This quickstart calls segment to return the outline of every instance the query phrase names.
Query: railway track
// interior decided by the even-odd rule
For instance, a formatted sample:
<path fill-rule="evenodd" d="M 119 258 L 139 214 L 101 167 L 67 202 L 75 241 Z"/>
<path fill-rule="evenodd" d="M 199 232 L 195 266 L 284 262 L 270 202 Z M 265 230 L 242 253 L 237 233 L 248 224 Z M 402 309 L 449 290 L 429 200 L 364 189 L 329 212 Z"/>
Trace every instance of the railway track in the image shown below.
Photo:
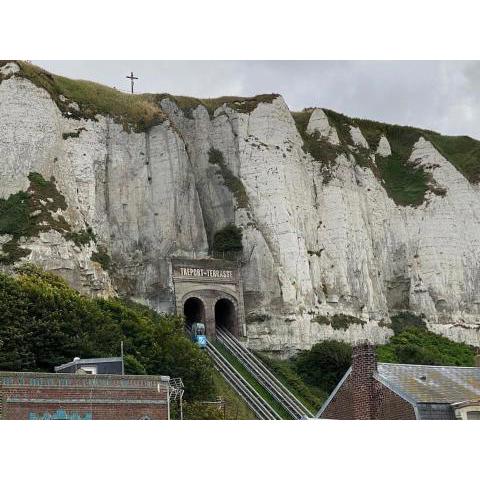
<path fill-rule="evenodd" d="M 278 420 L 282 418 L 279 415 L 243 377 L 212 343 L 208 341 L 206 350 L 212 359 L 215 366 L 222 376 L 243 399 L 251 409 L 258 419 L 267 420 Z"/>
<path fill-rule="evenodd" d="M 226 381 L 246 403 L 258 419 L 267 420 L 279 420 L 283 418 L 299 419 L 312 418 L 312 414 L 275 376 L 267 367 L 227 330 L 223 328 L 217 328 L 216 335 L 218 343 L 209 341 L 207 343 L 206 351 L 212 359 L 215 367 Z M 232 362 L 243 367 L 244 372 L 239 371 Z M 264 395 L 256 391 L 263 389 Z M 270 397 L 270 401 L 266 401 L 266 397 Z M 253 385 L 257 382 L 257 389 Z M 191 331 L 187 327 L 187 332 Z M 249 375 L 245 375 L 246 370 Z"/>
<path fill-rule="evenodd" d="M 312 414 L 293 393 L 288 390 L 264 364 L 241 343 L 227 330 L 222 328 L 217 328 L 217 339 L 243 366 L 255 379 L 288 414 L 294 419 L 313 418 Z"/>

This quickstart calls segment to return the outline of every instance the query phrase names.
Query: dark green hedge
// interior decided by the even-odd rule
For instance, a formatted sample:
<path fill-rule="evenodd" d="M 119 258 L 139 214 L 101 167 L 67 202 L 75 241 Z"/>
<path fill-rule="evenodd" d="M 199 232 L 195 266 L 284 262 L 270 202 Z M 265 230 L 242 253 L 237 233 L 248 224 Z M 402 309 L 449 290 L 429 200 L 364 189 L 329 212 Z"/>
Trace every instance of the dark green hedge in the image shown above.
<path fill-rule="evenodd" d="M 32 266 L 25 266 L 19 270 L 15 277 L 0 273 L 0 370 L 52 372 L 55 365 L 70 361 L 76 356 L 87 358 L 119 355 L 120 341 L 124 342 L 126 372 L 134 374 L 159 374 L 182 378 L 185 384 L 185 399 L 190 400 L 201 400 L 214 398 L 215 392 L 212 376 L 213 367 L 209 358 L 194 345 L 184 334 L 183 321 L 181 317 L 169 315 L 161 315 L 146 307 L 117 299 L 92 299 L 83 296 L 68 286 L 61 278 Z"/>

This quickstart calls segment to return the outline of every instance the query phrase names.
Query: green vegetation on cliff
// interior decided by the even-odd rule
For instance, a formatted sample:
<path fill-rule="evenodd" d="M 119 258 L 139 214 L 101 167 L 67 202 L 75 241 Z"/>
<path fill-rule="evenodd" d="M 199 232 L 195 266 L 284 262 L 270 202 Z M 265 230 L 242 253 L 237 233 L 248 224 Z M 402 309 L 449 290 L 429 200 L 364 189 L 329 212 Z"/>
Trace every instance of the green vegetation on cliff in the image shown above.
<path fill-rule="evenodd" d="M 222 152 L 212 147 L 208 152 L 209 158 L 209 163 L 210 163 L 219 167 L 218 174 L 223 178 L 224 184 L 231 192 L 235 197 L 237 208 L 248 208 L 249 205 L 248 198 L 245 188 L 241 180 L 236 176 L 233 173 L 226 164 Z"/>
<path fill-rule="evenodd" d="M 305 153 L 309 153 L 313 159 L 322 165 L 322 170 L 326 184 L 330 179 L 330 170 L 333 166 L 337 157 L 342 154 L 348 154 L 348 150 L 343 144 L 337 145 L 333 145 L 325 139 L 322 139 L 316 131 L 314 134 L 307 133 L 307 128 L 313 109 L 304 109 L 302 112 L 291 112 L 292 116 L 295 121 L 298 131 L 303 141 L 303 149 Z"/>
<path fill-rule="evenodd" d="M 242 230 L 234 224 L 230 223 L 215 233 L 213 241 L 212 251 L 215 255 L 232 254 L 236 254 L 241 253 L 243 249 L 242 240 Z"/>
<path fill-rule="evenodd" d="M 422 204 L 428 191 L 441 197 L 447 192 L 434 183 L 431 171 L 409 161 L 415 143 L 422 137 L 428 141 L 472 183 L 478 183 L 480 179 L 480 141 L 464 136 L 447 136 L 428 130 L 413 127 L 394 125 L 368 120 L 348 117 L 328 109 L 323 109 L 328 118 L 330 125 L 336 129 L 341 145 L 332 145 L 317 134 L 308 134 L 306 131 L 313 109 L 309 108 L 301 112 L 291 112 L 304 143 L 304 149 L 317 161 L 322 163 L 326 183 L 330 180 L 336 157 L 341 154 L 352 155 L 359 166 L 369 168 L 381 182 L 387 193 L 397 204 L 415 206 Z M 376 155 L 374 162 L 371 155 L 375 153 L 382 135 L 386 137 L 390 145 L 392 153 L 386 158 Z M 368 149 L 354 145 L 350 132 L 350 127 L 359 127 L 369 145 Z"/>
<path fill-rule="evenodd" d="M 8 235 L 12 238 L 3 245 L 0 254 L 0 263 L 12 263 L 29 254 L 30 250 L 19 247 L 19 242 L 22 237 L 27 238 L 37 235 L 41 232 L 45 232 L 51 229 L 56 230 L 64 234 L 70 231 L 70 227 L 64 217 L 56 214 L 58 210 L 65 210 L 67 207 L 64 196 L 57 190 L 54 177 L 47 181 L 39 173 L 31 172 L 28 177 L 30 183 L 26 192 L 22 191 L 11 195 L 6 199 L 0 199 L 0 235 Z"/>
<path fill-rule="evenodd" d="M 317 315 L 310 321 L 317 323 L 327 325 L 331 325 L 333 329 L 338 330 L 344 330 L 348 329 L 350 325 L 354 325 L 355 324 L 360 325 L 364 325 L 365 321 L 353 316 L 341 313 L 330 316 L 321 315 Z"/>
<path fill-rule="evenodd" d="M 67 209 L 65 198 L 57 189 L 54 176 L 47 180 L 40 174 L 32 171 L 28 176 L 30 184 L 26 191 L 20 191 L 11 195 L 6 199 L 0 199 L 0 235 L 8 235 L 12 237 L 0 248 L 0 264 L 12 264 L 29 254 L 30 250 L 19 246 L 21 239 L 26 239 L 37 236 L 42 232 L 54 230 L 62 234 L 65 239 L 72 241 L 78 246 L 85 245 L 96 240 L 93 230 L 89 227 L 78 232 L 73 232 L 68 222 L 59 212 Z"/>
<path fill-rule="evenodd" d="M 112 117 L 128 131 L 133 130 L 137 132 L 144 131 L 150 127 L 163 122 L 167 118 L 160 106 L 160 102 L 167 98 L 174 102 L 184 113 L 186 117 L 191 118 L 193 110 L 199 106 L 205 107 L 212 118 L 216 109 L 224 105 L 240 113 L 251 113 L 261 103 L 271 103 L 279 94 L 262 94 L 251 97 L 225 96 L 216 98 L 202 99 L 184 96 L 177 96 L 166 93 L 158 94 L 129 94 L 107 86 L 90 81 L 73 79 L 53 74 L 29 62 L 15 61 L 21 70 L 13 75 L 28 79 L 37 86 L 47 91 L 62 113 L 70 118 L 83 118 L 95 120 L 95 116 L 99 114 Z M 80 130 L 74 132 L 64 132 L 64 139 L 79 136 Z M 73 101 L 78 105 L 78 110 L 70 105 Z M 0 60 L 0 67 L 9 62 Z"/>

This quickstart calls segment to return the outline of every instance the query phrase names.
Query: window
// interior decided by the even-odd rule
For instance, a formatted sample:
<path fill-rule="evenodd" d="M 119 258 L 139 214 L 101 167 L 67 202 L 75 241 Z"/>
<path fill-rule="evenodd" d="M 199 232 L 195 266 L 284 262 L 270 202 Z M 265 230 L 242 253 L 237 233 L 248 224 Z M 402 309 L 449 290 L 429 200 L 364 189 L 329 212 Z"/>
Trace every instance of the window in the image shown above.
<path fill-rule="evenodd" d="M 83 373 L 90 374 L 97 374 L 97 367 L 95 366 L 84 366 L 80 368 L 85 372 Z"/>
<path fill-rule="evenodd" d="M 480 420 L 480 411 L 472 411 L 474 410 L 466 412 L 467 420 Z"/>

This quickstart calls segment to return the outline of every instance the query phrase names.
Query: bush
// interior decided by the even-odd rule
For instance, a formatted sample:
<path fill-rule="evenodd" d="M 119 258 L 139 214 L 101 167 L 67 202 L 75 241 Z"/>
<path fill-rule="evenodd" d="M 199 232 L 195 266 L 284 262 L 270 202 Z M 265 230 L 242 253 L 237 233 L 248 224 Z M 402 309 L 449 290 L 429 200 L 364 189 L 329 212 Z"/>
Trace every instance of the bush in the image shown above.
<path fill-rule="evenodd" d="M 400 333 L 393 336 L 388 344 L 377 347 L 377 357 L 380 362 L 429 365 L 475 366 L 475 348 L 462 343 L 457 343 L 444 337 L 417 327 L 407 327 Z"/>
<path fill-rule="evenodd" d="M 213 252 L 238 252 L 242 251 L 243 247 L 242 242 L 242 230 L 234 224 L 232 222 L 220 230 L 215 233 L 213 243 Z"/>
<path fill-rule="evenodd" d="M 391 317 L 391 327 L 396 335 L 400 334 L 404 330 L 411 327 L 415 327 L 420 329 L 427 330 L 426 324 L 424 320 L 425 316 L 423 314 L 419 316 L 413 313 L 406 311 L 397 314 Z"/>
<path fill-rule="evenodd" d="M 210 400 L 216 395 L 212 377 L 213 367 L 210 358 L 184 335 L 183 318 L 171 315 L 161 315 L 146 307 L 117 299 L 92 299 L 84 297 L 70 287 L 59 277 L 42 271 L 36 267 L 28 265 L 19 269 L 16 277 L 0 274 L 0 370 L 35 371 L 53 372 L 53 366 L 70 361 L 76 356 L 87 358 L 119 355 L 120 341 L 124 342 L 126 372 L 181 377 L 185 385 L 185 400 Z"/>
<path fill-rule="evenodd" d="M 284 360 L 273 358 L 261 353 L 256 352 L 256 355 L 274 372 L 276 377 L 282 383 L 310 410 L 316 413 L 327 397 L 324 391 L 311 385 L 307 385 L 296 371 L 295 366 L 292 360 Z"/>
<path fill-rule="evenodd" d="M 333 340 L 329 340 L 314 345 L 311 350 L 299 353 L 294 360 L 294 366 L 296 371 L 307 384 L 317 387 L 326 392 L 331 392 L 348 369 L 351 363 L 351 357 L 352 351 L 351 346 L 345 343 Z"/>

